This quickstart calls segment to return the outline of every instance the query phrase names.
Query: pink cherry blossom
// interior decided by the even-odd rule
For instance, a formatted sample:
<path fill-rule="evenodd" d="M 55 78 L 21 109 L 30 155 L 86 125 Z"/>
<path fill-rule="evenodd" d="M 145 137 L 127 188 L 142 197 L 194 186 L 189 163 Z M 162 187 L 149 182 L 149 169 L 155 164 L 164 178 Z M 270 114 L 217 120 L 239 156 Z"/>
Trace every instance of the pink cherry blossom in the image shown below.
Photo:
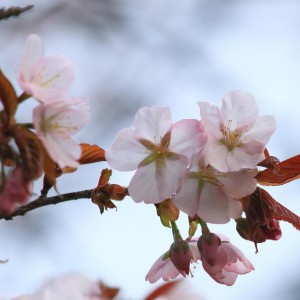
<path fill-rule="evenodd" d="M 251 263 L 237 247 L 230 243 L 230 240 L 226 236 L 219 234 L 209 233 L 204 236 L 201 236 L 198 242 L 198 247 L 201 255 L 201 259 L 203 267 L 208 274 L 217 282 L 225 285 L 230 286 L 234 284 L 238 275 L 243 275 L 255 269 Z"/>
<path fill-rule="evenodd" d="M 30 199 L 33 189 L 33 185 L 32 181 L 28 182 L 24 181 L 23 171 L 21 167 L 17 167 L 10 173 L 6 177 L 3 183 L 5 185 L 1 188 L 0 197 L 0 214 L 8 215 L 14 212 L 18 204 L 27 204 Z"/>
<path fill-rule="evenodd" d="M 147 274 L 145 279 L 151 283 L 155 283 L 156 282 L 160 279 L 164 279 L 162 280 L 167 281 L 174 279 L 181 274 L 174 265 L 170 258 L 169 250 L 168 252 L 158 258 L 156 262 L 153 265 Z M 197 241 L 199 237 L 194 237 L 191 239 L 187 240 L 192 256 L 191 262 L 196 264 L 199 259 L 200 261 L 200 255 L 199 251 L 197 247 Z M 183 275 L 185 276 L 185 274 L 182 274 Z"/>
<path fill-rule="evenodd" d="M 62 168 L 66 166 L 73 167 L 79 166 L 77 161 L 81 155 L 81 149 L 80 147 L 71 136 L 78 132 L 89 121 L 89 110 L 88 101 L 84 98 L 75 98 L 57 97 L 54 101 L 50 101 L 45 104 L 41 104 L 33 110 L 33 121 L 37 134 L 41 140 L 52 159 Z"/>
<path fill-rule="evenodd" d="M 80 274 L 68 274 L 58 278 L 53 278 L 47 282 L 33 294 L 22 295 L 14 298 L 11 300 L 52 300 L 56 299 L 67 300 L 108 300 L 108 298 L 102 295 L 100 288 L 99 282 L 91 280 Z"/>
<path fill-rule="evenodd" d="M 108 163 L 112 168 L 123 171 L 128 171 L 137 170 L 129 185 L 129 193 L 135 202 L 158 203 L 168 198 L 173 194 L 178 192 L 181 187 L 181 183 L 192 154 L 205 144 L 206 138 L 202 124 L 196 120 L 182 120 L 173 124 L 169 108 L 156 106 L 151 108 L 143 107 L 136 114 L 133 126 L 120 131 L 110 150 L 106 152 L 106 159 Z"/>
<path fill-rule="evenodd" d="M 206 161 L 206 151 L 203 149 L 194 154 L 191 160 L 190 165 L 185 175 L 180 192 L 172 197 L 174 204 L 182 211 L 192 217 L 197 215 L 206 222 L 211 223 L 220 224 L 229 222 L 231 218 L 235 219 L 241 217 L 242 211 L 242 204 L 237 200 L 253 193 L 256 189 L 257 183 L 254 177 L 257 173 L 257 169 L 249 170 L 242 170 L 238 172 L 233 172 L 223 173 L 208 165 Z"/>
<path fill-rule="evenodd" d="M 210 165 L 222 172 L 237 171 L 244 168 L 255 168 L 259 162 L 263 160 L 264 156 L 263 152 L 266 145 L 276 128 L 276 122 L 274 116 L 258 116 L 258 107 L 255 99 L 251 94 L 239 91 L 232 91 L 225 94 L 222 101 L 222 107 L 219 108 L 206 102 L 199 102 L 200 112 L 202 120 L 208 136 L 207 148 L 208 162 Z"/>
<path fill-rule="evenodd" d="M 32 34 L 27 37 L 22 61 L 18 69 L 17 76 L 19 84 L 23 91 L 40 101 L 44 102 L 53 97 L 64 95 L 74 80 L 75 76 L 75 71 L 74 67 L 68 58 L 59 56 L 47 57 L 43 57 L 44 51 L 43 44 L 39 36 L 34 34 Z"/>

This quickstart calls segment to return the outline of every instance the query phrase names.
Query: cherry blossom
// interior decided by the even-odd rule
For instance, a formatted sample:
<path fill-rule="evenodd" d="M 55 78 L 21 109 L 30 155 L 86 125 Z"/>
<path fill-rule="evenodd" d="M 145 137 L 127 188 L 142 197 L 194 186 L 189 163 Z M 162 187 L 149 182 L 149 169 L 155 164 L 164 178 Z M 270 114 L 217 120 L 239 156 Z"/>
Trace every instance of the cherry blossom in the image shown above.
<path fill-rule="evenodd" d="M 66 166 L 73 167 L 77 167 L 78 163 L 77 161 L 80 157 L 81 153 L 81 149 L 80 147 L 71 136 L 78 132 L 89 121 L 89 110 L 88 101 L 84 98 L 73 98 L 57 97 L 54 101 L 50 101 L 45 104 L 41 104 L 33 110 L 33 121 L 37 134 L 41 140 L 52 159 L 62 168 Z"/>
<path fill-rule="evenodd" d="M 243 209 L 241 203 L 237 200 L 254 193 L 257 183 L 254 177 L 257 173 L 257 169 L 247 170 L 242 170 L 238 172 L 232 172 L 224 173 L 219 171 L 207 164 L 206 159 L 206 151 L 203 149 L 193 155 L 190 165 L 185 175 L 182 186 L 181 191 L 172 197 L 173 201 L 178 208 L 192 217 L 197 215 L 206 222 L 220 224 L 229 222 L 230 218 L 236 219 L 240 217 Z"/>
<path fill-rule="evenodd" d="M 243 275 L 255 269 L 251 263 L 237 247 L 230 243 L 229 238 L 220 234 L 208 233 L 205 235 L 201 236 L 198 242 L 198 247 L 201 255 L 201 259 L 203 267 L 208 274 L 217 282 L 225 285 L 230 286 L 234 284 L 238 275 Z"/>
<path fill-rule="evenodd" d="M 106 159 L 108 163 L 112 168 L 123 171 L 130 171 L 137 170 L 130 183 L 128 188 L 130 196 L 137 202 L 154 203 L 158 203 L 168 198 L 173 194 L 180 190 L 182 180 L 192 154 L 205 144 L 206 138 L 202 124 L 196 120 L 182 120 L 174 124 L 172 122 L 170 108 L 157 106 L 151 108 L 145 107 L 141 108 L 136 114 L 133 126 L 120 131 L 110 150 L 106 152 Z"/>
<path fill-rule="evenodd" d="M 70 300 L 108 300 L 108 297 L 102 296 L 99 283 L 97 281 L 93 281 L 80 274 L 68 274 L 58 278 L 53 278 L 47 282 L 33 294 L 22 295 L 14 298 L 11 300 L 51 300 L 55 299 Z"/>
<path fill-rule="evenodd" d="M 210 165 L 223 172 L 236 171 L 245 168 L 255 168 L 259 162 L 263 160 L 264 156 L 263 152 L 265 147 L 276 127 L 276 122 L 274 116 L 258 116 L 258 107 L 255 99 L 251 94 L 239 91 L 232 91 L 225 94 L 222 101 L 222 107 L 218 108 L 216 105 L 212 105 L 206 102 L 199 102 L 200 112 L 202 120 L 208 136 L 207 148 L 208 162 Z"/>
<path fill-rule="evenodd" d="M 164 281 L 168 281 L 172 279 L 174 279 L 181 274 L 186 277 L 186 273 L 182 272 L 181 272 L 177 269 L 173 263 L 170 258 L 170 253 L 169 251 L 164 254 L 164 255 L 160 256 L 157 260 L 153 265 L 147 274 L 145 279 L 151 283 L 153 283 L 157 282 L 160 278 L 164 280 Z M 192 239 L 188 239 L 186 242 L 188 243 L 192 256 L 191 262 L 196 264 L 199 259 L 200 261 L 200 255 L 199 251 L 197 247 L 197 241 L 199 237 L 193 237 Z"/>
<path fill-rule="evenodd" d="M 25 49 L 22 60 L 17 72 L 17 77 L 19 84 L 23 91 L 40 101 L 44 102 L 53 97 L 64 95 L 74 80 L 75 76 L 75 71 L 74 67 L 68 58 L 60 56 L 46 57 L 43 56 L 44 52 L 43 44 L 39 36 L 34 34 L 32 34 L 27 37 L 25 45 Z"/>
<path fill-rule="evenodd" d="M 20 167 L 16 167 L 12 172 L 7 175 L 5 179 L 4 184 L 0 193 L 0 210 L 1 214 L 8 215 L 14 212 L 18 204 L 26 204 L 30 199 L 33 189 L 33 185 L 32 181 L 26 182 L 24 180 L 23 171 Z"/>

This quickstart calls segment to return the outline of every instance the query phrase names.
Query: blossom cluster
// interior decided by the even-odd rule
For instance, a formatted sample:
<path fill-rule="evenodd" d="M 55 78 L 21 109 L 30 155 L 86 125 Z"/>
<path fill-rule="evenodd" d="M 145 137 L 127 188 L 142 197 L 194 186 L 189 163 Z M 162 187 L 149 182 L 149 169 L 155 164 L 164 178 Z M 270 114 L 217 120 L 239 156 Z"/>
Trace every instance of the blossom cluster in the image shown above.
<path fill-rule="evenodd" d="M 26 40 L 24 54 L 17 71 L 17 81 L 23 92 L 19 97 L 8 79 L 0 72 L 0 173 L 0 218 L 11 218 L 20 204 L 22 215 L 30 210 L 27 205 L 33 192 L 33 182 L 44 174 L 44 181 L 41 196 L 46 196 L 49 189 L 55 185 L 57 177 L 65 172 L 74 171 L 79 164 L 106 161 L 112 169 L 123 171 L 136 171 L 127 187 L 109 183 L 112 170 L 102 169 L 97 187 L 84 193 L 99 207 L 101 214 L 106 210 L 116 207 L 112 200 L 121 201 L 128 195 L 137 203 L 154 204 L 163 225 L 172 228 L 173 242 L 168 251 L 155 262 L 145 278 L 152 284 L 160 279 L 167 281 L 181 275 L 185 277 L 191 273 L 190 266 L 201 262 L 203 268 L 216 282 L 227 285 L 233 285 L 238 276 L 254 270 L 253 266 L 243 253 L 222 234 L 215 234 L 209 230 L 208 224 L 223 224 L 235 219 L 237 231 L 242 238 L 254 242 L 257 251 L 257 244 L 270 240 L 278 240 L 282 234 L 279 221 L 287 221 L 300 230 L 300 218 L 275 200 L 258 185 L 281 185 L 300 177 L 300 154 L 282 162 L 269 155 L 266 146 L 276 128 L 276 122 L 273 116 L 259 114 L 257 102 L 251 94 L 237 90 L 228 92 L 224 95 L 220 106 L 206 102 L 198 102 L 199 118 L 173 122 L 170 108 L 161 106 L 143 107 L 137 112 L 132 126 L 121 130 L 112 145 L 110 150 L 106 151 L 96 145 L 78 144 L 73 137 L 89 121 L 89 107 L 87 98 L 69 96 L 68 92 L 75 78 L 75 68 L 67 57 L 56 56 L 50 57 L 44 56 L 43 44 L 39 36 L 32 34 Z M 17 123 L 16 112 L 20 103 L 31 97 L 39 103 L 33 110 L 31 123 Z M 176 223 L 180 213 L 186 213 L 189 221 L 189 236 L 183 240 Z M 90 293 L 97 298 L 101 293 L 98 286 L 93 284 L 79 293 Z M 199 237 L 194 237 L 199 224 L 203 233 Z M 47 286 L 37 293 L 39 297 L 49 290 Z M 34 205 L 42 205 L 38 198 Z M 32 299 L 31 295 L 26 295 L 24 299 Z M 258 167 L 266 168 L 263 172 Z M 61 194 L 59 200 L 64 200 Z"/>
<path fill-rule="evenodd" d="M 141 108 L 136 114 L 133 126 L 120 131 L 110 150 L 106 152 L 106 160 L 112 168 L 123 171 L 137 170 L 129 184 L 129 194 L 135 202 L 159 203 L 170 197 L 178 208 L 192 217 L 196 215 L 206 222 L 220 224 L 228 222 L 232 218 L 236 219 L 242 215 L 242 206 L 239 200 L 251 194 L 255 191 L 257 183 L 255 179 L 257 172 L 257 164 L 264 160 L 264 149 L 276 127 L 274 116 L 259 116 L 257 104 L 252 95 L 239 91 L 233 91 L 224 95 L 221 107 L 204 102 L 199 102 L 201 120 L 195 120 L 185 119 L 175 123 L 172 122 L 170 109 L 166 107 Z"/>
<path fill-rule="evenodd" d="M 66 167 L 76 168 L 79 164 L 78 160 L 81 156 L 81 146 L 71 137 L 82 129 L 89 119 L 89 104 L 86 98 L 68 96 L 67 93 L 75 78 L 75 68 L 68 58 L 59 56 L 45 57 L 42 40 L 36 34 L 32 34 L 27 37 L 23 56 L 17 70 L 17 81 L 23 93 L 18 97 L 10 82 L 1 71 L 0 86 L 0 100 L 3 107 L 0 112 L 0 149 L 1 167 L 0 190 L 0 214 L 9 215 L 14 212 L 18 204 L 26 204 L 30 199 L 32 192 L 33 182 L 44 173 L 50 183 L 54 186 L 57 167 L 61 170 Z M 31 123 L 18 123 L 15 116 L 19 104 L 31 97 L 39 103 L 33 110 Z"/>
<path fill-rule="evenodd" d="M 106 152 L 106 160 L 112 168 L 122 171 L 136 171 L 128 186 L 129 195 L 136 202 L 159 205 L 168 199 L 181 211 L 202 225 L 203 236 L 196 239 L 190 237 L 185 242 L 175 229 L 174 242 L 168 252 L 157 260 L 145 278 L 153 283 L 160 278 L 164 280 L 172 279 L 181 274 L 185 277 L 189 272 L 190 264 L 201 260 L 204 269 L 219 283 L 230 285 L 234 283 L 238 274 L 244 274 L 254 269 L 252 265 L 238 249 L 225 237 L 210 233 L 206 223 L 223 224 L 233 219 L 243 221 L 242 214 L 245 209 L 244 200 L 258 189 L 255 177 L 258 173 L 257 166 L 266 159 L 265 148 L 276 127 L 276 122 L 274 116 L 260 116 L 255 98 L 251 94 L 236 90 L 226 93 L 223 97 L 221 107 L 204 102 L 198 102 L 201 119 L 186 119 L 173 123 L 169 107 L 143 107 L 137 113 L 132 127 L 121 130 L 117 136 L 110 150 Z M 275 237 L 270 235 L 266 238 L 277 239 L 281 236 L 279 224 L 276 228 L 279 233 Z M 171 220 L 173 231 L 176 227 L 175 219 Z M 252 239 L 256 244 L 257 240 Z"/>
<path fill-rule="evenodd" d="M 68 58 L 59 56 L 51 57 L 44 57 L 44 53 L 43 44 L 39 36 L 33 34 L 27 37 L 23 58 L 17 72 L 17 78 L 20 86 L 25 93 L 33 97 L 40 103 L 33 111 L 32 120 L 38 136 L 42 141 L 50 156 L 58 165 L 61 169 L 66 166 L 73 167 L 77 167 L 81 152 L 80 146 L 70 137 L 78 132 L 89 121 L 89 108 L 87 98 L 73 98 L 66 95 L 66 93 L 73 82 L 75 78 L 75 69 Z"/>

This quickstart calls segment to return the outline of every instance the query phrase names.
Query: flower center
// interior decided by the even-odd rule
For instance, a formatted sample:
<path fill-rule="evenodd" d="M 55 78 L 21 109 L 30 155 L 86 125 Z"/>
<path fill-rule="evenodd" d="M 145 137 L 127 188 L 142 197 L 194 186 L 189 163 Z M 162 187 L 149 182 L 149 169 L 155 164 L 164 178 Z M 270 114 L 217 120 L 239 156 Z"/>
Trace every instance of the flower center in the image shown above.
<path fill-rule="evenodd" d="M 166 133 L 164 137 L 160 137 L 158 142 L 156 137 L 153 138 L 154 142 L 145 139 L 141 139 L 139 140 L 141 144 L 145 146 L 146 150 L 145 151 L 148 155 L 139 165 L 144 166 L 151 163 L 155 161 L 160 164 L 163 164 L 165 160 L 169 158 L 174 156 L 175 154 L 169 151 L 168 146 L 169 148 L 170 138 L 171 135 L 169 131 L 168 133 Z"/>
<path fill-rule="evenodd" d="M 77 129 L 77 127 L 70 124 L 67 124 L 66 121 L 69 118 L 66 116 L 62 116 L 58 117 L 54 115 L 48 117 L 43 119 L 41 125 L 41 131 L 45 133 L 54 132 L 64 132 L 73 131 Z"/>
<path fill-rule="evenodd" d="M 240 146 L 242 143 L 241 137 L 244 132 L 247 131 L 247 126 L 244 128 L 239 128 L 237 123 L 237 128 L 233 129 L 232 128 L 232 119 L 228 120 L 227 126 L 224 125 L 221 129 L 222 132 L 224 137 L 220 142 L 227 146 L 228 150 L 231 151 L 236 147 Z"/>
<path fill-rule="evenodd" d="M 218 179 L 219 177 L 223 177 L 227 175 L 226 174 L 218 171 L 213 168 L 209 166 L 208 167 L 202 168 L 201 169 L 199 172 L 191 172 L 189 173 L 190 175 L 191 176 L 198 179 L 200 189 L 202 189 L 204 185 L 204 184 L 208 184 L 219 187 L 223 186 L 223 185 Z"/>

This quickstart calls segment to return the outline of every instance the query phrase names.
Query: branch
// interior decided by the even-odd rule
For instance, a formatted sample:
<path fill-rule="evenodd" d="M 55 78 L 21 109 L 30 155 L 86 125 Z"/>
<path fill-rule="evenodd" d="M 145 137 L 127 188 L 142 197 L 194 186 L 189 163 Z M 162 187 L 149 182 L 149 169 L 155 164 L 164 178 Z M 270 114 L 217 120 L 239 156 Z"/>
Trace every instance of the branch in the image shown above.
<path fill-rule="evenodd" d="M 91 196 L 93 189 L 89 189 L 91 190 L 86 190 L 75 192 L 68 193 L 55 196 L 51 197 L 39 197 L 25 205 L 18 207 L 12 214 L 8 216 L 0 215 L 0 219 L 11 220 L 15 217 L 18 216 L 22 216 L 26 214 L 28 212 L 35 209 L 49 205 L 52 205 L 68 201 L 82 199 L 86 198 L 87 199 L 91 198 Z"/>
<path fill-rule="evenodd" d="M 7 9 L 3 8 L 0 9 L 0 21 L 3 20 L 7 19 L 11 17 L 16 17 L 25 12 L 33 8 L 35 6 L 31 5 L 29 5 L 25 7 L 15 7 L 13 6 Z"/>

